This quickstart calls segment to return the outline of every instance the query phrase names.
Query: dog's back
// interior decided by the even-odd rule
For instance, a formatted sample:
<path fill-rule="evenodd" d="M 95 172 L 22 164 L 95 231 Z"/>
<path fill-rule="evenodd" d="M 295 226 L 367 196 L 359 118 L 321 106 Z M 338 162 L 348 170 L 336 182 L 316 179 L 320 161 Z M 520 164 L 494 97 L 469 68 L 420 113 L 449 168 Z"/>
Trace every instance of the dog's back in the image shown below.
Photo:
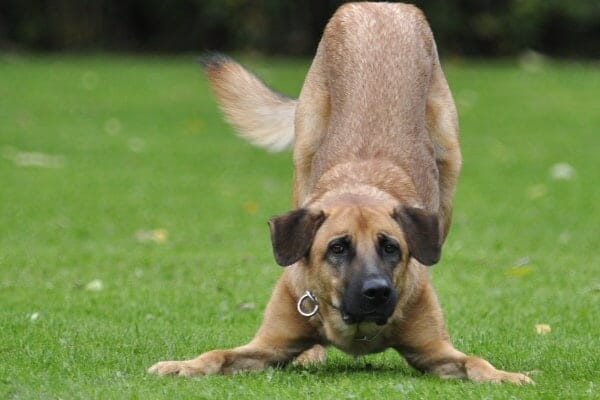
<path fill-rule="evenodd" d="M 311 179 L 314 183 L 324 173 L 338 163 L 372 159 L 387 160 L 402 167 L 413 180 L 423 199 L 437 199 L 437 171 L 432 143 L 426 129 L 426 102 L 432 74 L 432 67 L 437 60 L 432 35 L 422 13 L 416 8 L 407 4 L 379 3 L 350 3 L 340 8 L 330 20 L 323 35 L 321 57 L 317 56 L 314 63 L 323 63 L 330 100 L 330 107 L 327 131 L 320 142 L 312 163 Z M 437 209 L 437 204 L 425 204 L 426 208 Z"/>
<path fill-rule="evenodd" d="M 424 131 L 425 104 L 433 63 L 431 34 L 420 11 L 412 6 L 404 4 L 378 3 L 350 3 L 340 8 L 330 20 L 323 37 L 327 82 L 331 98 L 331 116 L 329 133 L 358 136 L 350 139 L 359 139 L 376 128 L 393 133 L 410 135 L 415 133 L 406 130 Z"/>

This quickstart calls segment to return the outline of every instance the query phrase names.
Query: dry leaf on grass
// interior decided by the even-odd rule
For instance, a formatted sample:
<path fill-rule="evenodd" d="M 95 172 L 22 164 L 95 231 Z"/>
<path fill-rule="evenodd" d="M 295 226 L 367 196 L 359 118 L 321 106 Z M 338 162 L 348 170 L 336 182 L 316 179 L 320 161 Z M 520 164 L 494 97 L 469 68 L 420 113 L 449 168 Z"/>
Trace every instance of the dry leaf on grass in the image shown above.
<path fill-rule="evenodd" d="M 162 228 L 158 228 L 153 230 L 146 230 L 140 229 L 135 233 L 135 237 L 138 242 L 145 243 L 147 242 L 162 243 L 166 242 L 168 238 L 168 231 Z"/>
<path fill-rule="evenodd" d="M 249 214 L 253 214 L 257 212 L 258 207 L 257 203 L 251 200 L 247 200 L 243 205 L 243 208 L 246 213 Z"/>
<path fill-rule="evenodd" d="M 550 325 L 546 324 L 535 324 L 535 330 L 537 334 L 541 334 L 541 335 L 550 333 L 551 332 L 551 328 Z"/>
<path fill-rule="evenodd" d="M 575 174 L 575 170 L 570 164 L 563 162 L 557 163 L 552 166 L 549 171 L 551 178 L 555 180 L 570 180 L 574 178 Z"/>
<path fill-rule="evenodd" d="M 91 281 L 85 286 L 85 290 L 92 291 L 100 291 L 104 289 L 104 285 L 102 280 L 98 279 L 95 279 Z"/>
<path fill-rule="evenodd" d="M 517 267 L 512 267 L 507 270 L 506 274 L 510 276 L 525 276 L 531 274 L 534 270 L 534 268 L 530 266 L 521 266 Z"/>

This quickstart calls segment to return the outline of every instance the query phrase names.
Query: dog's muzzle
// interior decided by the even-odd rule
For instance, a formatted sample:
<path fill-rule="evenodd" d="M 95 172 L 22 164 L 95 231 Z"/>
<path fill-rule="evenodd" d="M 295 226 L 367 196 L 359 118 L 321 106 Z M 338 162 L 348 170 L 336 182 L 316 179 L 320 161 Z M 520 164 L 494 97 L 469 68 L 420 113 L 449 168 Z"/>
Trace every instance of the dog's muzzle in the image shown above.
<path fill-rule="evenodd" d="M 341 309 L 341 315 L 344 322 L 348 324 L 353 324 L 363 322 L 374 322 L 378 325 L 384 325 L 392 314 L 394 309 L 397 298 L 397 293 L 391 284 L 387 279 L 380 277 L 372 277 L 351 286 L 348 290 Z"/>

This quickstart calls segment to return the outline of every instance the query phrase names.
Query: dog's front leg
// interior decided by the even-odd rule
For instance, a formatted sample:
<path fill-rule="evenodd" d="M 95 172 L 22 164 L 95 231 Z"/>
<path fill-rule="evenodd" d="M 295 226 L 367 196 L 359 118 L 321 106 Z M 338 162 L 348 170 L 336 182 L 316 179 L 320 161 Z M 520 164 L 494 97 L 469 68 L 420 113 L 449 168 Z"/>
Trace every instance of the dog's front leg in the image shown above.
<path fill-rule="evenodd" d="M 435 374 L 443 378 L 465 378 L 477 382 L 509 382 L 517 384 L 533 383 L 531 379 L 522 373 L 508 372 L 497 369 L 484 359 L 466 355 L 453 347 L 448 336 L 436 295 L 428 280 L 421 282 L 421 287 L 416 291 L 411 306 L 406 308 L 403 320 L 398 326 L 398 342 L 393 346 L 412 366 L 421 371 Z"/>
<path fill-rule="evenodd" d="M 528 384 L 533 382 L 527 375 L 516 372 L 509 372 L 497 369 L 487 361 L 481 358 L 473 356 L 468 356 L 457 350 L 446 340 L 431 344 L 423 348 L 419 349 L 399 349 L 400 352 L 412 366 L 421 371 L 432 373 L 446 379 L 455 378 L 465 378 L 475 382 L 490 382 L 494 383 L 509 382 L 515 384 Z"/>
<path fill-rule="evenodd" d="M 213 350 L 202 354 L 196 358 L 188 360 L 176 361 L 166 361 L 158 362 L 149 369 L 149 373 L 155 373 L 159 375 L 178 375 L 183 376 L 229 374 L 245 371 L 258 371 L 270 366 L 276 366 L 285 364 L 291 360 L 298 352 L 298 350 L 293 351 L 289 348 L 279 348 L 268 346 L 262 346 L 254 341 L 249 344 L 232 349 L 224 350 Z"/>
<path fill-rule="evenodd" d="M 315 329 L 307 323 L 307 319 L 299 315 L 296 310 L 296 300 L 293 295 L 285 272 L 274 289 L 271 299 L 266 308 L 262 324 L 253 340 L 247 344 L 233 349 L 208 351 L 193 359 L 180 361 L 163 361 L 155 364 L 147 371 L 160 375 L 179 375 L 183 376 L 202 375 L 227 374 L 243 371 L 258 371 L 270 366 L 284 365 L 303 352 L 318 343 L 318 336 Z"/>

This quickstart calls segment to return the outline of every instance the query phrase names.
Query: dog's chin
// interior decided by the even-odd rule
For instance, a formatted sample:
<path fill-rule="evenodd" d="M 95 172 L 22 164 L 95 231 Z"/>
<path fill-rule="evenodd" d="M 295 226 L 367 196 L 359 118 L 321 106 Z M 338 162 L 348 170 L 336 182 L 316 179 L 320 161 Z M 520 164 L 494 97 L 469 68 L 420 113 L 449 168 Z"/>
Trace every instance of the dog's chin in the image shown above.
<path fill-rule="evenodd" d="M 384 315 L 376 313 L 372 313 L 356 315 L 352 315 L 342 310 L 341 315 L 342 320 L 348 325 L 359 324 L 365 322 L 372 322 L 379 326 L 382 326 L 386 324 L 390 316 L 388 315 Z"/>

